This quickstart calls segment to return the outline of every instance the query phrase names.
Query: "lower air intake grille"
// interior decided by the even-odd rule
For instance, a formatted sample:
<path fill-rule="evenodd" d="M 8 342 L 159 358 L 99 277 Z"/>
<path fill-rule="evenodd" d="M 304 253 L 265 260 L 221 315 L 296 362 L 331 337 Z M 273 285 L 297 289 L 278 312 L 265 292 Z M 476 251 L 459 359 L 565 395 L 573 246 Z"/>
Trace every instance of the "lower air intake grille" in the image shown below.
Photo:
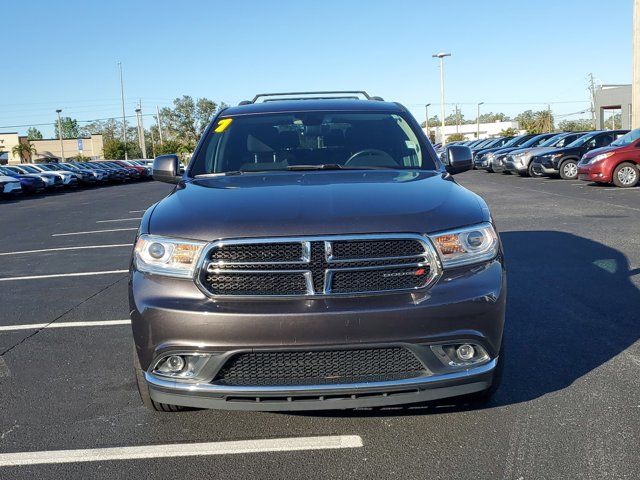
<path fill-rule="evenodd" d="M 298 385 L 318 385 L 389 381 L 417 377 L 426 373 L 423 365 L 412 352 L 402 347 L 309 351 L 261 352 L 241 353 L 229 359 L 218 374 L 213 383 L 223 385 L 248 386 Z"/>

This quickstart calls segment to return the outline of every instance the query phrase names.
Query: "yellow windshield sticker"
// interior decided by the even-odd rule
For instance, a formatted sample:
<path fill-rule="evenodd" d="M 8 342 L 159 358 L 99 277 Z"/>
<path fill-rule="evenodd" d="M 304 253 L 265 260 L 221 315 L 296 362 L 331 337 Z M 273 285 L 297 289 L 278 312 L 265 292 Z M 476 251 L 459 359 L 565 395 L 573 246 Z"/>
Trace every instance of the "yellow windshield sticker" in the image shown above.
<path fill-rule="evenodd" d="M 219 120 L 217 125 L 214 131 L 216 133 L 221 133 L 231 124 L 232 120 L 232 118 L 225 118 L 220 120 Z"/>

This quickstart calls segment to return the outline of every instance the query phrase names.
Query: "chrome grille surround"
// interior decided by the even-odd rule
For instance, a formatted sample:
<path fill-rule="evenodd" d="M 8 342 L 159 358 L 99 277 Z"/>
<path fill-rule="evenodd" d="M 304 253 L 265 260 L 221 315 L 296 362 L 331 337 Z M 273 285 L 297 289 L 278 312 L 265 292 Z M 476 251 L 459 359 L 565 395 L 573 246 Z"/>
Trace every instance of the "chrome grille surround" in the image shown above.
<path fill-rule="evenodd" d="M 441 275 L 442 269 L 439 258 L 429 239 L 424 235 L 402 233 L 368 234 L 285 237 L 245 238 L 241 239 L 223 239 L 212 242 L 203 251 L 196 270 L 195 281 L 202 292 L 209 297 L 216 299 L 285 298 L 374 295 L 422 290 L 432 286 Z M 306 287 L 305 293 L 285 294 L 223 294 L 212 292 L 207 283 L 207 276 L 223 275 L 227 276 L 252 274 L 273 276 L 298 273 L 304 280 Z M 425 269 L 424 281 L 421 285 L 409 288 L 340 292 L 332 291 L 333 275 L 338 272 L 359 272 L 406 269 L 410 268 Z M 212 259 L 213 251 L 229 246 L 274 245 L 301 243 L 301 254 L 299 258 L 282 261 L 264 261 L 220 260 Z M 416 254 L 365 258 L 335 258 L 333 246 L 339 242 L 377 242 L 413 241 L 421 245 L 421 252 Z M 319 248 L 318 244 L 322 244 L 324 268 L 322 272 L 315 271 L 316 279 L 312 268 L 317 260 L 312 254 L 312 249 Z M 318 272 L 322 277 L 319 281 Z"/>

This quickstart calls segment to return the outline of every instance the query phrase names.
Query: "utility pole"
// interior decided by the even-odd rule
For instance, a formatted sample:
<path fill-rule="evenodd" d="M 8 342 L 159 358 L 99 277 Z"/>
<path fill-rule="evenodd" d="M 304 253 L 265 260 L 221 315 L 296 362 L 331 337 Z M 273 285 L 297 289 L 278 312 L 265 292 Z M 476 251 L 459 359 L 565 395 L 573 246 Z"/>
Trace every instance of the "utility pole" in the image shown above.
<path fill-rule="evenodd" d="M 455 104 L 455 112 L 456 130 L 456 134 L 460 133 L 459 132 L 460 122 L 459 109 L 458 104 Z"/>
<path fill-rule="evenodd" d="M 123 125 L 122 129 L 124 146 L 125 156 L 125 160 L 128 160 L 127 144 L 126 129 L 125 103 L 124 96 L 124 89 L 123 76 L 122 63 L 118 62 L 120 73 L 121 100 L 122 108 L 122 119 Z"/>
<path fill-rule="evenodd" d="M 589 88 L 591 100 L 592 125 L 594 130 L 597 128 L 596 116 L 595 105 L 595 83 L 594 78 L 592 73 L 589 73 Z"/>
<path fill-rule="evenodd" d="M 142 153 L 143 159 L 147 159 L 146 146 L 146 141 L 143 120 L 142 116 L 141 99 L 139 99 L 137 110 L 136 108 L 138 127 L 138 136 L 140 148 Z"/>
<path fill-rule="evenodd" d="M 61 156 L 63 164 L 66 161 L 65 158 L 63 142 L 62 130 L 61 125 L 61 118 L 60 114 L 62 111 L 61 109 L 57 109 L 56 111 L 58 119 L 58 133 L 60 141 Z"/>
<path fill-rule="evenodd" d="M 440 52 L 431 56 L 439 59 L 440 73 L 441 107 L 441 142 L 443 146 L 446 144 L 446 139 L 444 131 L 445 129 L 445 104 L 444 81 L 444 58 L 452 55 L 449 53 Z"/>
<path fill-rule="evenodd" d="M 640 0 L 634 0 L 633 4 L 634 8 L 633 15 L 633 38 L 632 61 L 633 67 L 632 90 L 632 129 L 640 128 Z"/>
<path fill-rule="evenodd" d="M 480 131 L 480 106 L 484 104 L 484 102 L 480 102 L 478 103 L 477 104 L 477 134 L 476 138 L 479 139 Z"/>
<path fill-rule="evenodd" d="M 163 144 L 163 139 L 161 123 L 161 118 L 159 109 L 158 105 L 156 105 L 157 119 L 157 123 L 159 136 L 159 140 L 161 145 Z"/>

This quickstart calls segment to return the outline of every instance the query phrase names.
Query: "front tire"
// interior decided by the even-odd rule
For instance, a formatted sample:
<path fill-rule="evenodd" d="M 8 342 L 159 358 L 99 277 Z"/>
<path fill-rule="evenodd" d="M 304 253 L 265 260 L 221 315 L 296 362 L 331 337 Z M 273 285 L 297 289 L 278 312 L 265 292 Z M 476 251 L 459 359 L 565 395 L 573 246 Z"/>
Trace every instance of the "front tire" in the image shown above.
<path fill-rule="evenodd" d="M 612 178 L 614 185 L 621 188 L 630 188 L 637 185 L 640 177 L 639 171 L 637 166 L 630 162 L 625 162 L 618 165 L 614 170 Z"/>
<path fill-rule="evenodd" d="M 134 346 L 133 352 L 135 380 L 140 397 L 145 407 L 153 411 L 164 412 L 176 412 L 188 410 L 187 407 L 156 402 L 151 398 L 148 385 L 144 376 L 144 371 L 141 367 L 138 355 Z"/>
<path fill-rule="evenodd" d="M 578 172 L 577 162 L 574 160 L 565 160 L 560 166 L 560 177 L 565 180 L 573 180 L 577 178 Z"/>

